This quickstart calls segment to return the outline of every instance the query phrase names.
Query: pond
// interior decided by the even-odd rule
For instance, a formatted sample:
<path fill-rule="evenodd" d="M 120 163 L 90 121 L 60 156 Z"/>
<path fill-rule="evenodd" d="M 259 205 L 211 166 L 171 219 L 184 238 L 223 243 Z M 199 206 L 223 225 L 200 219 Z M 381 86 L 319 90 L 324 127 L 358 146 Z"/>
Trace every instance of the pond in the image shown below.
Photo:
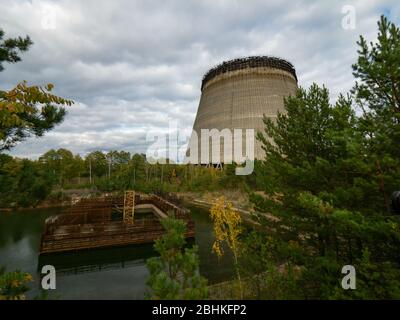
<path fill-rule="evenodd" d="M 47 255 L 39 257 L 38 250 L 45 219 L 50 216 L 59 213 L 60 209 L 39 209 L 0 213 L 0 266 L 5 266 L 7 271 L 19 270 L 31 273 L 34 278 L 27 298 L 33 298 L 39 294 L 40 278 L 39 272 L 42 265 L 51 264 L 57 269 L 56 290 L 52 290 L 49 297 L 56 299 L 143 299 L 148 288 L 146 286 L 146 280 L 148 276 L 146 265 L 146 259 L 157 255 L 152 245 L 144 245 L 91 250 L 68 253 Z M 211 221 L 206 210 L 198 207 L 189 207 L 196 230 L 194 242 L 198 247 L 200 263 L 200 272 L 211 284 L 230 279 L 233 275 L 233 265 L 232 256 L 227 253 L 220 260 L 211 251 L 214 238 Z"/>

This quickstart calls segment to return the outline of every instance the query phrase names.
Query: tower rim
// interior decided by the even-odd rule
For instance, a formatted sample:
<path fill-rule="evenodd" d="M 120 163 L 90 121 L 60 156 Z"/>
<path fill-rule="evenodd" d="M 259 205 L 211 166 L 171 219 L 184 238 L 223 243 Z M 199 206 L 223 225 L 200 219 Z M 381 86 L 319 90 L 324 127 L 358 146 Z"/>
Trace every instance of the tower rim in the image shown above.
<path fill-rule="evenodd" d="M 243 69 L 255 68 L 266 67 L 283 70 L 288 72 L 293 75 L 297 83 L 298 80 L 295 69 L 292 63 L 284 59 L 278 57 L 270 56 L 248 56 L 250 57 L 238 58 L 234 59 L 225 61 L 217 65 L 209 70 L 203 77 L 202 81 L 201 90 L 211 80 L 219 75 L 230 72 Z"/>

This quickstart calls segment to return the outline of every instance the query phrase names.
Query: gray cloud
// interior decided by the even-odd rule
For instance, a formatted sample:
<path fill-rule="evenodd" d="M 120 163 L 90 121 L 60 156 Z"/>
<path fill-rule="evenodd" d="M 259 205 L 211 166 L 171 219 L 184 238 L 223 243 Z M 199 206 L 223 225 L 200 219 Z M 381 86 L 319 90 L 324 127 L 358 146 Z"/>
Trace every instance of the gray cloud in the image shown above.
<path fill-rule="evenodd" d="M 220 1 L 216 0 L 196 1 L 73 1 L 3 0 L 0 4 L 0 26 L 10 36 L 29 34 L 35 43 L 29 52 L 23 54 L 23 61 L 14 65 L 7 65 L 5 71 L 0 74 L 0 87 L 7 89 L 24 79 L 33 84 L 55 83 L 55 93 L 74 100 L 76 104 L 70 108 L 64 123 L 42 138 L 32 138 L 20 144 L 11 152 L 15 155 L 35 158 L 50 148 L 64 147 L 83 154 L 96 149 L 120 149 L 142 152 L 147 148 L 145 137 L 149 130 L 166 130 L 170 119 L 177 120 L 181 128 L 192 128 L 200 94 L 201 78 L 208 69 L 225 59 L 258 54 L 276 55 L 287 59 L 295 65 L 301 86 L 307 87 L 313 82 L 327 85 L 334 99 L 340 92 L 347 92 L 353 84 L 351 65 L 356 59 L 356 41 L 361 33 L 372 41 L 376 36 L 376 22 L 382 12 L 394 18 L 399 16 L 400 6 L 396 0 L 379 1 L 367 0 L 326 2 L 316 1 Z M 354 5 L 357 21 L 355 30 L 344 30 L 341 26 L 343 15 L 341 10 L 344 5 Z M 52 21 L 55 16 L 55 29 L 46 28 Z"/>

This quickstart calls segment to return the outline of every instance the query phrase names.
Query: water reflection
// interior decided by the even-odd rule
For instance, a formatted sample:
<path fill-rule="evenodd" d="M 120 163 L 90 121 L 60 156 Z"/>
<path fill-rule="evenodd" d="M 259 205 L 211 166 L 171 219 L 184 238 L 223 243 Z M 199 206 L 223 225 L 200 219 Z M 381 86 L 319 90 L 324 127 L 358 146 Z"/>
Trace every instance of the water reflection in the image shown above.
<path fill-rule="evenodd" d="M 98 249 L 56 254 L 50 254 L 40 255 L 38 261 L 38 271 L 39 273 L 43 265 L 53 265 L 56 269 L 58 275 L 66 275 L 82 273 L 103 271 L 127 268 L 145 264 L 147 259 L 157 255 L 151 244 L 144 245 L 138 245 L 123 247 Z"/>

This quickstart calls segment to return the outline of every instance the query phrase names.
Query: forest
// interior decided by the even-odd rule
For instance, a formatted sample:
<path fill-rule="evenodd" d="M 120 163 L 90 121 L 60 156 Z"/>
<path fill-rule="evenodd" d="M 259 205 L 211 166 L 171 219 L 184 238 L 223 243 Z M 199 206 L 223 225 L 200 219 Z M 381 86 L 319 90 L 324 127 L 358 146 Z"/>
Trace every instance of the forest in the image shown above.
<path fill-rule="evenodd" d="M 0 154 L 0 207 L 33 207 L 39 205 L 45 201 L 56 203 L 63 199 L 63 191 L 74 190 L 78 193 L 82 189 L 100 193 L 105 192 L 122 192 L 127 189 L 131 189 L 143 192 L 193 192 L 216 191 L 223 189 L 238 189 L 244 192 L 250 188 L 257 189 L 257 173 L 247 176 L 235 176 L 236 164 L 228 164 L 222 169 L 215 169 L 211 167 L 193 165 L 172 164 L 167 160 L 165 164 L 155 163 L 149 163 L 144 154 L 133 154 L 123 151 L 111 151 L 107 152 L 97 151 L 92 152 L 83 157 L 65 149 L 50 150 L 35 160 L 17 158 L 4 154 Z M 261 165 L 256 159 L 255 167 Z"/>

